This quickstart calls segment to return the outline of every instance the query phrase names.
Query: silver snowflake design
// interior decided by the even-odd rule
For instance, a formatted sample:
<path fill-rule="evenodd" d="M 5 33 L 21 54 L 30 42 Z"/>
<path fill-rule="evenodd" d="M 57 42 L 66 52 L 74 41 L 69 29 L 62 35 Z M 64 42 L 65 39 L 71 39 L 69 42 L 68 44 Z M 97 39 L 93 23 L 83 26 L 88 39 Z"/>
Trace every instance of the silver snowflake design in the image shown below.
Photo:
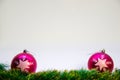
<path fill-rule="evenodd" d="M 24 60 L 19 60 L 19 65 L 18 63 L 17 68 L 20 68 L 22 72 L 23 71 L 29 72 L 28 71 L 27 69 L 29 69 L 31 64 L 34 64 L 28 61 L 29 60 L 26 60 L 22 61 Z"/>
<path fill-rule="evenodd" d="M 98 60 L 94 60 L 94 62 L 96 62 L 95 66 L 97 66 L 96 69 L 100 69 L 100 71 L 103 71 L 101 70 L 106 71 L 106 68 L 108 68 L 108 65 L 106 64 L 113 64 L 109 61 L 106 61 L 108 60 L 104 58 L 104 55 L 101 55 L 101 58 L 98 58 Z"/>
<path fill-rule="evenodd" d="M 106 63 L 106 59 L 102 59 L 98 58 L 98 62 L 94 65 L 97 66 L 99 66 L 101 72 L 102 68 L 104 70 L 106 70 L 107 66 L 108 67 Z"/>

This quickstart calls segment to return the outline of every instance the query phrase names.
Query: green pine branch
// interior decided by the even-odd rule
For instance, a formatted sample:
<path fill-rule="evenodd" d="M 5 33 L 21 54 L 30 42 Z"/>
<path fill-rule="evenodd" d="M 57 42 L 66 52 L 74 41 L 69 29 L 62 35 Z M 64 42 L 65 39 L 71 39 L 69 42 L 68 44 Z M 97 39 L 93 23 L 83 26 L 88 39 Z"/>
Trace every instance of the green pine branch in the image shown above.
<path fill-rule="evenodd" d="M 0 80 L 120 80 L 120 70 L 116 69 L 115 71 L 111 73 L 106 71 L 107 72 L 102 72 L 102 73 L 95 70 L 87 70 L 83 69 L 77 70 L 72 70 L 68 71 L 68 70 L 61 71 L 55 70 L 51 70 L 43 71 L 35 73 L 26 73 L 19 70 L 14 69 L 8 70 L 6 70 L 4 65 L 2 64 L 0 64 Z"/>
<path fill-rule="evenodd" d="M 8 66 L 7 64 L 0 63 L 0 70 L 6 70 Z"/>

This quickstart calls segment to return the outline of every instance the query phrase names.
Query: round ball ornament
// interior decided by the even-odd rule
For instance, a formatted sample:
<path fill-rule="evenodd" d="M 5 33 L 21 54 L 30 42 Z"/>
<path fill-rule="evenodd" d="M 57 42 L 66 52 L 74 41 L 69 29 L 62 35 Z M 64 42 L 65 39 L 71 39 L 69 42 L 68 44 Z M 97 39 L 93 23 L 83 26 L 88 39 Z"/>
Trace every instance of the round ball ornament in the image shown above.
<path fill-rule="evenodd" d="M 11 68 L 14 69 L 20 69 L 22 71 L 30 73 L 34 73 L 36 71 L 37 63 L 34 57 L 32 56 L 34 55 L 32 55 L 25 50 L 21 53 L 20 53 L 14 57 L 11 63 Z"/>
<path fill-rule="evenodd" d="M 105 50 L 100 51 L 102 52 L 97 52 L 95 53 L 89 58 L 88 63 L 88 69 L 91 69 L 89 70 L 94 69 L 95 69 L 101 72 L 103 72 L 107 71 L 112 72 L 114 65 L 112 58 L 107 54 L 106 55 Z"/>

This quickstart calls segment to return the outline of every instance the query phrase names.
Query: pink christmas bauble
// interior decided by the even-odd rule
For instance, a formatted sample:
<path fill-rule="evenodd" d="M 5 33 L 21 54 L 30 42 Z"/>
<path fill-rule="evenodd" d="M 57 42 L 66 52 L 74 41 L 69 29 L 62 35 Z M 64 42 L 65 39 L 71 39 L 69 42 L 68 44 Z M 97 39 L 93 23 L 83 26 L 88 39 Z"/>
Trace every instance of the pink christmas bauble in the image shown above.
<path fill-rule="evenodd" d="M 89 70 L 94 69 L 95 69 L 101 72 L 109 71 L 112 72 L 114 65 L 112 58 L 107 54 L 106 54 L 104 50 L 103 51 L 94 53 L 89 59 L 88 62 L 88 69 L 91 69 Z"/>
<path fill-rule="evenodd" d="M 36 71 L 37 63 L 34 57 L 32 56 L 34 55 L 32 55 L 25 50 L 21 53 L 20 53 L 14 57 L 11 63 L 11 68 L 14 69 L 12 68 L 16 69 L 20 69 L 20 70 L 25 72 L 32 73 Z"/>

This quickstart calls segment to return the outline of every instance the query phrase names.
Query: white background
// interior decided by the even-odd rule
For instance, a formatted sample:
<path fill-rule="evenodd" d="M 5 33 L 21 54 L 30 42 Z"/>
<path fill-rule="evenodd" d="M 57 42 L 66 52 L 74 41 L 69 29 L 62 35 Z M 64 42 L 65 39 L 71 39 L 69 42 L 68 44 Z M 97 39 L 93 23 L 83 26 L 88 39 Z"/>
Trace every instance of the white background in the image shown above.
<path fill-rule="evenodd" d="M 69 70 L 72 69 L 80 69 L 82 68 L 87 69 L 87 62 L 90 56 L 94 53 L 101 50 L 101 49 L 105 49 L 107 53 L 111 56 L 114 61 L 114 68 L 120 68 L 120 13 L 120 0 L 0 0 L 0 63 L 4 63 L 10 65 L 12 60 L 14 56 L 26 49 L 31 52 L 31 53 L 36 59 L 38 64 L 37 71 L 52 69 L 64 70 L 65 69 Z"/>

